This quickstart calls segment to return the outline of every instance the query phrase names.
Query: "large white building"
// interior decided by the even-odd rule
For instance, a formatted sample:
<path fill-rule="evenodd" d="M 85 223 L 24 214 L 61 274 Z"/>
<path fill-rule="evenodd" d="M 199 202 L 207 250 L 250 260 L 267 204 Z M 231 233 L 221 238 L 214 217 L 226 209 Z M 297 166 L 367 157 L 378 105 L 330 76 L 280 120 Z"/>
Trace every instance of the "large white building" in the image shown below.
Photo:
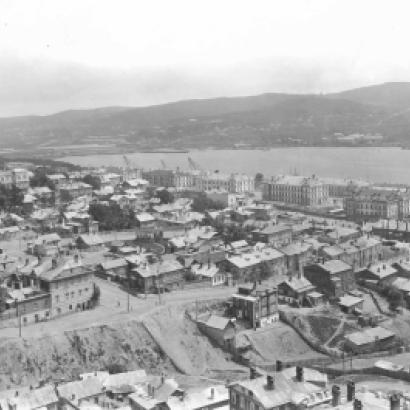
<path fill-rule="evenodd" d="M 232 193 L 240 193 L 253 192 L 255 188 L 254 183 L 254 178 L 247 175 L 241 174 L 225 174 L 217 172 L 206 172 L 198 175 L 195 179 L 195 186 L 197 190 L 202 191 L 213 191 L 217 190 L 226 191 Z"/>
<path fill-rule="evenodd" d="M 307 206 L 316 206 L 326 204 L 329 197 L 329 190 L 328 186 L 315 176 L 310 177 L 286 175 L 274 177 L 269 181 L 264 183 L 264 189 L 263 196 L 265 200 L 275 201 L 292 204 Z"/>

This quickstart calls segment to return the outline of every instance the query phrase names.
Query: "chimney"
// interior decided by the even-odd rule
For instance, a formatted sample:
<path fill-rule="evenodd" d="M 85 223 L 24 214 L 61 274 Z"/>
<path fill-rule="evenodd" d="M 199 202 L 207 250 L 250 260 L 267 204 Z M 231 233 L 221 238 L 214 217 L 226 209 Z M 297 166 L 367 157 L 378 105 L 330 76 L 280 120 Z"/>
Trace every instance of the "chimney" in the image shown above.
<path fill-rule="evenodd" d="M 340 388 L 338 385 L 334 385 L 332 388 L 332 406 L 335 407 L 339 405 L 340 405 L 340 399 L 341 395 Z"/>
<path fill-rule="evenodd" d="M 296 366 L 296 381 L 299 382 L 303 382 L 304 380 L 304 372 L 303 367 L 299 366 Z"/>
<path fill-rule="evenodd" d="M 400 396 L 397 394 L 392 394 L 390 397 L 390 410 L 400 410 Z"/>
<path fill-rule="evenodd" d="M 58 259 L 54 258 L 52 260 L 52 269 L 55 269 L 57 266 L 57 260 Z"/>
<path fill-rule="evenodd" d="M 267 390 L 274 390 L 274 377 L 271 375 L 267 375 L 267 379 L 266 377 L 267 383 Z"/>
<path fill-rule="evenodd" d="M 25 262 L 25 266 L 27 266 L 29 263 L 29 258 L 26 258 Z"/>
<path fill-rule="evenodd" d="M 210 390 L 210 399 L 213 400 L 214 400 L 215 396 L 215 389 L 212 387 Z"/>
<path fill-rule="evenodd" d="M 355 399 L 353 405 L 353 410 L 361 410 L 363 409 L 361 400 Z"/>
<path fill-rule="evenodd" d="M 76 254 L 74 256 L 74 262 L 77 263 L 79 262 L 79 256 L 80 255 Z"/>
<path fill-rule="evenodd" d="M 17 389 L 15 392 L 15 397 L 18 397 L 19 395 L 19 393 Z"/>
<path fill-rule="evenodd" d="M 350 402 L 354 400 L 355 396 L 355 384 L 353 381 L 349 381 L 347 384 L 347 401 Z"/>
<path fill-rule="evenodd" d="M 277 372 L 281 372 L 283 369 L 283 362 L 279 360 L 277 360 L 276 363 L 276 370 Z"/>
<path fill-rule="evenodd" d="M 253 367 L 251 367 L 250 370 L 250 378 L 251 380 L 255 379 L 257 374 L 256 373 L 256 369 Z"/>
<path fill-rule="evenodd" d="M 74 401 L 76 396 L 74 395 L 76 394 L 72 394 L 71 397 L 71 401 Z"/>

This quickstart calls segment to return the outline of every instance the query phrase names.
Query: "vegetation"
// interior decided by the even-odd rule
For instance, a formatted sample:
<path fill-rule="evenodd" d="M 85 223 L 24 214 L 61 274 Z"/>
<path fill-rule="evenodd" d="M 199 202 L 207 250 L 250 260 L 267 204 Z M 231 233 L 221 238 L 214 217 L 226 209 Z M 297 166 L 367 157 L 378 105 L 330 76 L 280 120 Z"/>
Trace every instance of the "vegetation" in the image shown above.
<path fill-rule="evenodd" d="M 165 189 L 157 191 L 157 196 L 160 200 L 162 205 L 163 204 L 166 204 L 174 202 L 175 199 L 173 194 L 169 191 Z"/>
<path fill-rule="evenodd" d="M 220 210 L 225 208 L 224 204 L 221 202 L 215 201 L 208 197 L 207 196 L 203 191 L 196 196 L 194 197 L 191 209 L 196 212 L 202 212 L 202 213 L 208 210 Z"/>
<path fill-rule="evenodd" d="M 136 223 L 134 211 L 126 209 L 121 209 L 118 204 L 103 205 L 105 204 L 91 204 L 89 208 L 89 213 L 91 217 L 95 220 L 99 222 L 99 226 L 101 230 L 110 230 L 127 229 L 135 227 Z"/>
<path fill-rule="evenodd" d="M 388 293 L 388 298 L 390 309 L 395 310 L 401 307 L 403 307 L 404 301 L 402 292 L 396 289 L 392 288 L 391 288 Z"/>
<path fill-rule="evenodd" d="M 255 187 L 258 188 L 261 184 L 263 182 L 264 176 L 262 173 L 258 172 L 255 176 L 254 183 L 255 181 Z"/>
<path fill-rule="evenodd" d="M 33 176 L 30 180 L 30 186 L 33 187 L 42 187 L 46 186 L 52 190 L 54 190 L 55 186 L 52 180 L 49 179 L 47 175 L 47 169 L 45 168 L 37 168 L 34 172 Z"/>
<path fill-rule="evenodd" d="M 90 175 L 92 174 L 88 174 L 83 178 L 83 182 L 88 184 L 92 186 L 93 188 L 93 190 L 100 190 L 101 188 L 101 183 L 100 179 L 96 176 Z"/>
<path fill-rule="evenodd" d="M 23 191 L 14 185 L 10 187 L 4 185 L 0 185 L 0 209 L 11 211 L 22 205 L 24 197 Z"/>

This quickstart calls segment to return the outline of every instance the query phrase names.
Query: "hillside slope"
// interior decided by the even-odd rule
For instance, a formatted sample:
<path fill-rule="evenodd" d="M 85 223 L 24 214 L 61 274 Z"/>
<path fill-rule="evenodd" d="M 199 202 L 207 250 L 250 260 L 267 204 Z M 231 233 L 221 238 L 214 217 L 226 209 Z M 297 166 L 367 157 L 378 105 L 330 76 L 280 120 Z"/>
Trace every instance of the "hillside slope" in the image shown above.
<path fill-rule="evenodd" d="M 110 107 L 87 110 L 71 110 L 47 116 L 16 117 L 0 119 L 0 141 L 4 146 L 25 148 L 46 145 L 77 144 L 91 141 L 96 142 L 105 138 L 131 145 L 135 148 L 174 147 L 201 148 L 209 146 L 230 146 L 237 143 L 244 143 L 256 146 L 293 143 L 297 145 L 312 144 L 323 144 L 336 133 L 382 133 L 388 141 L 407 141 L 410 131 L 410 83 L 387 83 L 326 95 L 298 95 L 273 93 L 253 96 L 181 101 L 149 107 Z"/>

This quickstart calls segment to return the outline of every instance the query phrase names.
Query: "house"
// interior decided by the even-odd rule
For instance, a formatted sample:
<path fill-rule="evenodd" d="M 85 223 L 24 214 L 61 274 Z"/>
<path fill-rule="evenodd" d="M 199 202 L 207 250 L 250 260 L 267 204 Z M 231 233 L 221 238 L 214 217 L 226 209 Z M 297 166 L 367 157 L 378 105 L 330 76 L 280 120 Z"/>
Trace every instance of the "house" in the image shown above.
<path fill-rule="evenodd" d="M 237 293 L 232 296 L 232 306 L 235 317 L 246 322 L 253 328 L 264 327 L 279 320 L 278 309 L 278 292 L 276 288 L 254 284 L 251 286 L 240 286 Z"/>
<path fill-rule="evenodd" d="M 65 175 L 63 174 L 51 174 L 47 175 L 47 178 L 53 182 L 55 186 L 58 186 L 67 182 L 67 179 Z"/>
<path fill-rule="evenodd" d="M 156 221 L 156 219 L 150 214 L 146 212 L 144 212 L 136 215 L 135 217 L 137 221 L 137 226 L 140 228 L 151 228 L 155 227 Z"/>
<path fill-rule="evenodd" d="M 363 307 L 364 299 L 362 298 L 350 295 L 346 295 L 341 297 L 340 296 L 338 304 L 343 312 L 350 314 L 359 311 L 361 311 Z"/>
<path fill-rule="evenodd" d="M 129 263 L 123 258 L 117 258 L 115 259 L 107 260 L 97 265 L 96 274 L 105 278 L 111 280 L 119 282 L 125 282 L 128 278 Z"/>
<path fill-rule="evenodd" d="M 234 382 L 229 385 L 230 401 L 230 410 L 252 409 L 265 410 L 273 410 L 309 408 L 313 408 L 322 404 L 330 402 L 332 398 L 330 391 L 326 386 L 320 385 L 304 380 L 303 369 L 296 371 L 299 373 L 295 377 L 289 378 L 282 372 L 277 372 L 274 374 L 265 374 L 258 377 L 253 370 L 250 379 Z"/>
<path fill-rule="evenodd" d="M 56 316 L 89 308 L 92 304 L 92 300 L 94 293 L 94 274 L 84 266 L 79 256 L 75 254 L 74 258 L 68 257 L 57 259 L 52 259 L 52 266 L 50 270 L 43 272 L 39 275 L 40 289 L 50 294 L 51 306 L 51 316 Z"/>
<path fill-rule="evenodd" d="M 391 284 L 392 281 L 398 277 L 398 272 L 395 268 L 391 266 L 386 263 L 380 262 L 382 263 L 377 263 L 372 265 L 366 269 L 358 273 L 358 278 L 363 280 L 367 280 L 374 281 L 376 284 L 385 285 Z"/>
<path fill-rule="evenodd" d="M 356 288 L 355 276 L 351 266 L 340 260 L 329 260 L 321 264 L 315 264 L 304 267 L 304 275 L 319 291 L 330 297 L 340 297 L 346 292 L 348 292 Z"/>
<path fill-rule="evenodd" d="M 0 400 L 2 409 L 27 410 L 45 410 L 43 409 L 51 410 L 55 410 L 59 409 L 59 399 L 55 390 L 54 385 L 48 385 L 20 393 L 18 391 L 14 392 L 14 397 L 10 397 L 6 399 Z M 3 401 L 8 402 L 3 404 Z"/>
<path fill-rule="evenodd" d="M 290 274 L 294 274 L 298 273 L 302 266 L 311 258 L 312 254 L 313 248 L 311 244 L 306 242 L 296 242 L 288 245 L 284 247 L 280 248 L 280 252 L 282 252 L 285 256 L 285 266 L 286 272 Z"/>
<path fill-rule="evenodd" d="M 208 282 L 210 286 L 217 286 L 224 285 L 226 280 L 226 274 L 221 270 L 214 264 L 210 263 L 205 264 L 201 263 L 193 263 L 190 268 L 193 275 L 197 278 L 205 282 Z"/>
<path fill-rule="evenodd" d="M 229 404 L 229 390 L 223 385 L 213 385 L 199 390 L 196 388 L 187 389 L 181 397 L 171 396 L 166 403 L 166 407 L 170 410 L 212 410 L 217 409 L 226 410 Z"/>
<path fill-rule="evenodd" d="M 38 291 L 28 288 L 24 288 L 20 290 L 23 297 L 15 298 L 14 306 L 16 307 L 16 315 L 20 318 L 22 325 L 26 325 L 30 323 L 35 323 L 50 319 L 51 315 L 51 295 L 46 292 Z M 11 297 L 11 300 L 5 300 L 10 305 L 16 291 L 8 292 Z"/>
<path fill-rule="evenodd" d="M 105 392 L 101 380 L 97 377 L 90 377 L 83 380 L 74 381 L 58 385 L 57 388 L 58 394 L 65 399 L 78 408 L 78 407 L 92 404 L 97 406 L 105 395 Z"/>
<path fill-rule="evenodd" d="M 79 197 L 86 196 L 91 198 L 93 190 L 92 186 L 86 183 L 82 182 L 76 182 L 74 183 L 61 185 L 59 188 L 60 192 L 60 197 L 62 201 L 68 202 Z"/>
<path fill-rule="evenodd" d="M 181 400 L 183 396 L 183 392 L 179 389 L 178 384 L 174 379 L 166 379 L 162 376 L 158 377 L 151 377 L 148 383 L 143 386 L 137 386 L 136 392 L 129 395 L 128 397 L 131 409 L 134 410 L 163 410 L 167 409 L 167 402 L 174 396 L 178 397 L 178 400 Z"/>
<path fill-rule="evenodd" d="M 396 337 L 394 333 L 384 328 L 378 326 L 373 328 L 369 328 L 356 332 L 345 335 L 344 340 L 344 349 L 353 353 L 362 353 L 373 352 L 377 350 L 385 350 L 392 345 L 395 341 Z"/>
<path fill-rule="evenodd" d="M 365 236 L 360 237 L 360 238 L 324 248 L 319 253 L 327 259 L 339 259 L 352 266 L 354 271 L 364 268 L 370 264 L 375 263 L 381 259 L 382 253 L 382 244 L 378 239 Z"/>
<path fill-rule="evenodd" d="M 303 304 L 308 298 L 308 294 L 316 290 L 315 286 L 305 277 L 301 275 L 297 275 L 299 276 L 292 277 L 282 282 L 278 286 L 279 294 L 284 296 L 295 300 L 299 303 Z"/>
<path fill-rule="evenodd" d="M 285 274 L 285 257 L 281 252 L 273 248 L 267 247 L 262 248 L 258 248 L 252 251 L 228 257 L 224 265 L 226 271 L 232 274 L 234 279 L 242 281 L 249 280 L 261 279 L 273 276 L 279 276 Z"/>
<path fill-rule="evenodd" d="M 207 317 L 199 319 L 196 322 L 199 329 L 211 339 L 221 347 L 229 349 L 233 347 L 236 330 L 235 324 L 233 320 L 229 318 L 221 317 L 213 314 L 205 316 Z"/>
<path fill-rule="evenodd" d="M 256 230 L 252 231 L 252 237 L 255 242 L 261 242 L 269 244 L 275 247 L 280 247 L 289 245 L 292 241 L 292 236 L 293 232 L 291 226 L 285 225 L 280 224 L 278 225 L 270 225 L 260 230 Z"/>
<path fill-rule="evenodd" d="M 142 263 L 138 266 L 132 269 L 130 273 L 130 286 L 139 289 L 144 292 L 151 291 L 161 291 L 174 289 L 183 287 L 185 276 L 185 268 L 174 258 L 165 258 L 161 261 L 155 262 L 150 264 L 145 262 Z"/>

